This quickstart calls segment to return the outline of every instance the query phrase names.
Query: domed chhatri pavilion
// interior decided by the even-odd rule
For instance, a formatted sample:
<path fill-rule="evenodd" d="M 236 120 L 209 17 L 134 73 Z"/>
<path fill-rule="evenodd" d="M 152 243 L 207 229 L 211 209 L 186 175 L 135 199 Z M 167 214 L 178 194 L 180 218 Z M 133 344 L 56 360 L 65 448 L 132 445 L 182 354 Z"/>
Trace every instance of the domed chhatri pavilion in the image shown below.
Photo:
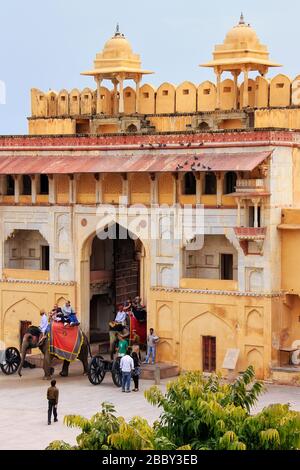
<path fill-rule="evenodd" d="M 243 105 L 246 108 L 249 104 L 249 97 L 248 93 L 249 83 L 249 72 L 254 71 L 259 72 L 262 77 L 267 74 L 269 67 L 279 67 L 280 65 L 269 60 L 269 55 L 267 47 L 261 44 L 259 39 L 255 31 L 250 25 L 245 23 L 242 13 L 239 24 L 231 29 L 227 34 L 223 44 L 216 46 L 213 54 L 214 60 L 206 64 L 203 64 L 204 67 L 213 67 L 217 77 L 217 108 L 220 108 L 221 78 L 223 72 L 230 72 L 234 78 L 234 99 L 235 107 L 238 108 L 238 78 L 242 72 L 244 76 Z"/>
<path fill-rule="evenodd" d="M 84 75 L 93 76 L 97 84 L 97 114 L 102 113 L 101 100 L 101 84 L 103 80 L 109 80 L 114 84 L 114 89 L 112 97 L 113 101 L 113 108 L 115 113 L 124 113 L 124 87 L 123 85 L 125 80 L 134 80 L 136 84 L 136 106 L 135 111 L 139 113 L 139 89 L 143 74 L 152 74 L 152 72 L 141 69 L 141 61 L 139 55 L 133 53 L 132 48 L 129 42 L 119 30 L 119 25 L 117 25 L 116 33 L 111 39 L 107 41 L 102 52 L 97 54 L 94 64 L 94 70 L 81 73 Z M 117 110 L 116 106 L 116 98 L 118 94 L 118 84 L 119 86 L 119 106 Z"/>
<path fill-rule="evenodd" d="M 43 92 L 35 88 L 31 90 L 32 112 L 29 121 L 29 136 L 0 136 L 0 214 L 2 226 L 0 242 L 0 338 L 9 346 L 19 347 L 22 335 L 30 323 L 39 324 L 39 312 L 70 299 L 79 316 L 82 327 L 93 343 L 105 343 L 108 339 L 108 323 L 114 317 L 116 304 L 139 294 L 147 306 L 147 328 L 153 327 L 159 337 L 158 360 L 170 369 L 216 371 L 234 374 L 252 364 L 258 377 L 280 382 L 296 383 L 299 379 L 300 312 L 300 283 L 297 268 L 300 262 L 300 75 L 292 79 L 282 73 L 266 76 L 269 69 L 280 65 L 270 60 L 267 47 L 262 45 L 255 31 L 241 17 L 239 23 L 229 31 L 223 43 L 215 47 L 212 60 L 201 66 L 214 69 L 217 83 L 207 80 L 197 85 L 187 80 L 175 86 L 169 81 L 155 87 L 141 79 L 152 72 L 142 69 L 141 60 L 119 29 L 96 57 L 93 69 L 83 73 L 88 81 L 92 76 L 98 85 L 91 88 Z M 203 228 L 189 222 L 189 235 L 179 240 L 175 237 L 182 225 L 176 214 L 167 220 L 163 208 L 181 208 L 186 205 L 203 210 Z M 133 211 L 136 204 L 158 209 L 150 220 L 149 212 L 137 220 Z M 109 219 L 99 219 L 99 212 L 106 210 L 108 205 L 111 211 Z M 150 222 L 157 228 L 156 236 L 149 237 Z M 135 235 L 135 239 L 124 239 L 124 229 Z M 111 229 L 116 235 L 114 240 L 104 237 Z"/>

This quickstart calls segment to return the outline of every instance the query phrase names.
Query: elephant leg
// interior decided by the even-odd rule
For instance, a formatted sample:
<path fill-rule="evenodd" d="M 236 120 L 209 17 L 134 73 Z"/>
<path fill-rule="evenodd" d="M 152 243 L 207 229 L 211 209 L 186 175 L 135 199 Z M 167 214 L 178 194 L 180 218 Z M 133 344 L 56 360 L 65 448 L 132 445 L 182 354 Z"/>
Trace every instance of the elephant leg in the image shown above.
<path fill-rule="evenodd" d="M 44 379 L 51 379 L 52 376 L 54 372 L 54 370 L 51 366 L 52 361 L 52 357 L 48 349 L 48 347 L 47 340 L 40 348 L 44 355 L 43 367 L 44 371 Z"/>
<path fill-rule="evenodd" d="M 62 369 L 60 373 L 60 376 L 64 377 L 68 377 L 69 373 L 69 368 L 70 362 L 69 362 L 65 360 L 63 363 Z"/>
<path fill-rule="evenodd" d="M 82 363 L 84 371 L 84 375 L 87 375 L 88 373 L 88 347 L 85 346 L 87 345 L 83 345 L 79 355 L 78 358 Z"/>

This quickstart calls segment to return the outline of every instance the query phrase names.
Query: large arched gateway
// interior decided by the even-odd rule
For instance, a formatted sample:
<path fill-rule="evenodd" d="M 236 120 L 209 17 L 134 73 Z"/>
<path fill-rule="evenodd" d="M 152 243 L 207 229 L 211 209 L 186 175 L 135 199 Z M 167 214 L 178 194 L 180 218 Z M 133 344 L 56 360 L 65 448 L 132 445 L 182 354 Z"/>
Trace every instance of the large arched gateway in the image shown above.
<path fill-rule="evenodd" d="M 88 305 L 89 309 L 89 329 L 91 342 L 100 342 L 108 340 L 108 323 L 115 318 L 117 306 L 130 298 L 134 299 L 136 296 L 140 296 L 146 303 L 146 297 L 144 273 L 145 251 L 142 242 L 117 223 L 101 232 L 93 235 L 88 239 L 86 243 L 89 248 L 89 275 L 88 279 L 84 276 L 81 283 L 81 291 L 89 290 L 89 301 Z M 85 271 L 87 267 L 85 263 Z"/>

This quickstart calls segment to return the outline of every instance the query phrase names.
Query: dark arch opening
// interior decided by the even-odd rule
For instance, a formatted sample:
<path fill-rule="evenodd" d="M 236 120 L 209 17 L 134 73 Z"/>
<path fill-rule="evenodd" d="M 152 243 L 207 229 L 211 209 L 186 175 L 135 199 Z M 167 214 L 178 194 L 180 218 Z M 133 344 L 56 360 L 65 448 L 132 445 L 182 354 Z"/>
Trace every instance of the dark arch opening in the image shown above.
<path fill-rule="evenodd" d="M 127 132 L 132 133 L 136 133 L 137 131 L 137 127 L 133 124 L 132 124 L 128 126 L 127 131 Z"/>
<path fill-rule="evenodd" d="M 32 193 L 32 184 L 30 176 L 26 175 L 23 175 L 22 178 L 22 195 L 31 195 Z"/>
<path fill-rule="evenodd" d="M 184 174 L 184 184 L 183 193 L 186 195 L 196 195 L 196 179 L 195 175 L 191 172 Z"/>
<path fill-rule="evenodd" d="M 198 127 L 200 128 L 198 129 L 204 130 L 208 130 L 210 127 L 208 123 L 206 122 L 201 122 Z"/>
<path fill-rule="evenodd" d="M 237 175 L 235 172 L 228 172 L 225 174 L 224 187 L 224 194 L 229 194 L 234 193 L 236 189 Z"/>
<path fill-rule="evenodd" d="M 6 195 L 11 196 L 13 196 L 15 192 L 15 180 L 11 175 L 7 175 L 6 178 Z"/>
<path fill-rule="evenodd" d="M 215 195 L 217 192 L 217 183 L 216 176 L 214 173 L 210 172 L 205 174 L 205 195 Z"/>
<path fill-rule="evenodd" d="M 48 175 L 41 175 L 40 178 L 40 194 L 43 195 L 48 195 L 49 193 L 49 180 Z"/>

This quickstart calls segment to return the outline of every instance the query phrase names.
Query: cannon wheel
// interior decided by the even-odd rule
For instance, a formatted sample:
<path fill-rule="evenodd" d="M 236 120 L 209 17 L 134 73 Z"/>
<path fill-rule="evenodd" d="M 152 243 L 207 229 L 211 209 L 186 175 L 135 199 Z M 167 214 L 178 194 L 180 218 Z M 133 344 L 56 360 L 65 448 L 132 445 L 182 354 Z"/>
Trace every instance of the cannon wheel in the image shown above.
<path fill-rule="evenodd" d="M 97 385 L 101 384 L 104 379 L 105 375 L 105 367 L 104 360 L 102 356 L 95 356 L 91 361 L 89 365 L 88 376 L 89 380 L 93 385 Z"/>
<path fill-rule="evenodd" d="M 5 375 L 10 375 L 14 374 L 17 370 L 19 366 L 21 361 L 21 357 L 19 352 L 17 348 L 11 347 L 10 347 L 5 350 L 5 361 L 2 365 L 1 363 L 0 366 L 2 370 Z"/>
<path fill-rule="evenodd" d="M 112 378 L 113 382 L 116 386 L 120 388 L 122 385 L 122 373 L 120 367 L 120 359 L 117 359 L 113 361 L 112 366 Z"/>

